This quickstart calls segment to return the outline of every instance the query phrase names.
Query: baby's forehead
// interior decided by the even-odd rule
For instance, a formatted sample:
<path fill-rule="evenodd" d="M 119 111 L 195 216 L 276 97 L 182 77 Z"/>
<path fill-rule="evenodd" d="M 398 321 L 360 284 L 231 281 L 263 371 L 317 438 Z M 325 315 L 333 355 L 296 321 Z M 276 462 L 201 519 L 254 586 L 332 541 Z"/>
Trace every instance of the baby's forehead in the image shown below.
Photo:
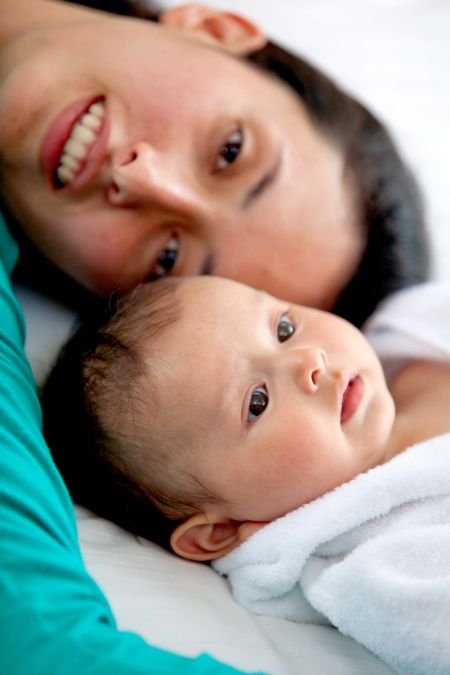
<path fill-rule="evenodd" d="M 241 285 L 234 281 L 222 277 L 207 275 L 198 275 L 200 276 L 180 277 L 179 280 L 179 287 L 181 291 L 186 293 L 199 294 L 211 292 L 219 293 L 223 292 L 225 293 L 230 286 Z"/>
<path fill-rule="evenodd" d="M 186 302 L 209 303 L 214 303 L 223 300 L 225 301 L 238 298 L 247 301 L 261 292 L 237 281 L 221 277 L 204 275 L 206 276 L 200 276 L 180 278 L 179 290 Z"/>
<path fill-rule="evenodd" d="M 181 381 L 184 373 L 189 372 L 191 363 L 196 363 L 198 367 L 207 356 L 204 350 L 215 350 L 217 343 L 221 343 L 233 322 L 232 317 L 236 310 L 237 297 L 247 293 L 247 287 L 229 280 L 211 276 L 178 278 L 173 286 L 174 294 L 160 293 L 161 327 L 159 345 L 157 349 L 164 363 L 171 367 L 171 379 L 176 382 L 177 378 Z M 173 321 L 167 321 L 163 319 L 171 314 Z M 159 324 L 159 318 L 154 314 L 153 319 Z M 175 312 L 169 312 L 172 304 Z M 148 314 L 151 323 L 152 319 L 150 310 Z M 172 369 L 177 363 L 177 370 Z"/>

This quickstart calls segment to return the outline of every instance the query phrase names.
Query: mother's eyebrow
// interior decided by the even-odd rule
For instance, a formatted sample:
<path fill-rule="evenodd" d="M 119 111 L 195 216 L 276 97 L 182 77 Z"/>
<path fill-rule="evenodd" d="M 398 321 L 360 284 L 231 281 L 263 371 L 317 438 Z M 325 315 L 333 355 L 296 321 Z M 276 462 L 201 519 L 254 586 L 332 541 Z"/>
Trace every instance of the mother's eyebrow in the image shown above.
<path fill-rule="evenodd" d="M 276 179 L 279 173 L 282 161 L 282 149 L 280 149 L 273 167 L 260 179 L 257 182 L 247 193 L 241 204 L 241 208 L 245 210 L 252 204 L 254 200 L 261 196 L 264 192 Z"/>
<path fill-rule="evenodd" d="M 208 254 L 200 270 L 200 275 L 209 275 L 213 274 L 214 262 L 214 256 L 212 253 Z"/>
<path fill-rule="evenodd" d="M 253 202 L 256 199 L 275 181 L 280 171 L 283 153 L 281 148 L 280 148 L 274 165 L 247 193 L 241 204 L 241 208 L 244 210 L 248 208 Z M 213 274 L 215 260 L 214 256 L 211 252 L 206 258 L 200 270 L 200 275 L 209 275 Z"/>

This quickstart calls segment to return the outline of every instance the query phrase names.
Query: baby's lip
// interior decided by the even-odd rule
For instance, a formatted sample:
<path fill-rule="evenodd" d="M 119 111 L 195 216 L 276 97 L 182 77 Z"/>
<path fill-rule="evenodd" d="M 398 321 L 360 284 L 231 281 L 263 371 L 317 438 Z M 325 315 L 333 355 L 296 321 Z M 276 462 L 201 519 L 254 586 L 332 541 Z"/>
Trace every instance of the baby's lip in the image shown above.
<path fill-rule="evenodd" d="M 70 136 L 75 125 L 96 101 L 104 100 L 102 96 L 79 99 L 67 106 L 50 125 L 45 135 L 41 146 L 40 159 L 45 174 L 54 190 L 60 189 L 55 180 L 56 171 L 65 143 Z M 62 188 L 73 191 L 85 186 L 94 176 L 98 171 L 103 163 L 105 157 L 110 126 L 107 114 L 105 114 L 105 118 L 96 138 L 91 146 L 82 166 L 73 179 Z"/>
<path fill-rule="evenodd" d="M 343 425 L 351 419 L 358 409 L 364 394 L 364 382 L 359 375 L 352 373 L 345 373 L 342 379 L 340 389 L 341 404 L 340 405 L 340 421 Z"/>

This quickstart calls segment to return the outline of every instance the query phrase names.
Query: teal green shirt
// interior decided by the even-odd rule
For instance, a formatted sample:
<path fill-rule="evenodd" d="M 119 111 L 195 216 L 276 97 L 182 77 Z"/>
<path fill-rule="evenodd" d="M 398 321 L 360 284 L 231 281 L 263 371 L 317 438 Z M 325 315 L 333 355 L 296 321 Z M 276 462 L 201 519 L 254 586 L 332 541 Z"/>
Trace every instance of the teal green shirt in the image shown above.
<path fill-rule="evenodd" d="M 24 319 L 19 305 L 12 292 L 9 277 L 17 259 L 17 247 L 0 215 L 0 672 L 4 675 L 121 675 L 136 674 L 231 675 L 236 670 L 220 664 L 206 654 L 194 659 L 171 654 L 151 646 L 136 635 L 119 631 L 105 597 L 85 569 L 79 549 L 74 512 L 68 492 L 52 460 L 41 433 L 41 412 L 31 370 L 24 353 Z"/>

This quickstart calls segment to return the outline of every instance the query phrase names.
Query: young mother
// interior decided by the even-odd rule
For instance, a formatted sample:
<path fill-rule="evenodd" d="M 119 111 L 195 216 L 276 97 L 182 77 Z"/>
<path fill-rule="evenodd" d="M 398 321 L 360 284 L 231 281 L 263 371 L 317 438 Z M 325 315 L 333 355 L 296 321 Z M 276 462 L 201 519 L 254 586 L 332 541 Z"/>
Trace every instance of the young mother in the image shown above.
<path fill-rule="evenodd" d="M 162 274 L 217 274 L 258 286 L 288 300 L 337 311 L 356 323 L 361 323 L 385 293 L 424 277 L 426 264 L 421 208 L 413 183 L 382 127 L 366 110 L 336 88 L 317 71 L 266 42 L 266 38 L 250 21 L 196 5 L 176 8 L 161 15 L 160 24 L 112 18 L 56 2 L 20 0 L 27 9 L 3 20 L 0 96 L 0 168 L 2 205 L 47 258 L 88 289 L 104 294 Z"/>
<path fill-rule="evenodd" d="M 49 0 L 2 0 L 0 7 L 0 190 L 3 210 L 16 237 L 25 237 L 46 259 L 89 290 L 105 294 L 163 274 L 215 273 L 244 281 L 292 300 L 339 311 L 359 324 L 386 292 L 425 277 L 426 263 L 421 210 L 414 185 L 383 129 L 372 116 L 308 65 L 270 44 L 253 24 L 237 16 L 191 5 L 164 13 L 159 24 L 111 17 Z M 8 281 L 17 258 L 17 247 L 2 222 L 0 226 L 0 464 L 1 618 L 0 671 L 7 673 L 224 673 L 229 671 L 208 657 L 191 660 L 161 652 L 134 636 L 118 632 L 106 601 L 82 566 L 71 502 L 41 436 L 40 411 L 32 377 L 23 352 L 23 319 Z"/>

